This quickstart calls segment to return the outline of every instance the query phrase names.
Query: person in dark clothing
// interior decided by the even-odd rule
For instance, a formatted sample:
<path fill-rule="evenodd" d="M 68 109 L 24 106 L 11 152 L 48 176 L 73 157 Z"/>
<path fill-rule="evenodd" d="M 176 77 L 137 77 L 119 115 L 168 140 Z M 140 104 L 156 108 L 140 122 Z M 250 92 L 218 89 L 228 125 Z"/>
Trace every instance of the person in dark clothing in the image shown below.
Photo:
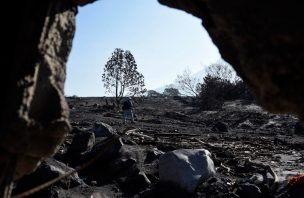
<path fill-rule="evenodd" d="M 128 118 L 130 118 L 131 122 L 132 123 L 136 123 L 134 122 L 133 109 L 133 102 L 131 98 L 132 97 L 128 97 L 123 103 L 122 109 L 123 111 L 123 123 L 126 124 Z"/>

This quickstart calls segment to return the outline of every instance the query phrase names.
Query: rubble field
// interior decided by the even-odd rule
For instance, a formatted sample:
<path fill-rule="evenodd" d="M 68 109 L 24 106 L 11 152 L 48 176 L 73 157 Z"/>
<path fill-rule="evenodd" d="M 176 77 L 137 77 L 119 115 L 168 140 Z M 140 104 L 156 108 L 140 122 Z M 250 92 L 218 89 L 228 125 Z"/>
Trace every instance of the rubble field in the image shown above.
<path fill-rule="evenodd" d="M 114 107 L 113 98 L 99 97 L 67 97 L 70 108 L 70 118 L 72 130 L 54 156 L 42 162 L 36 171 L 17 182 L 13 194 L 17 195 L 47 181 L 62 175 L 66 175 L 63 179 L 32 195 L 29 197 L 80 197 L 96 198 L 105 197 L 251 197 L 304 197 L 304 180 L 301 176 L 304 172 L 304 130 L 295 116 L 288 114 L 272 114 L 265 111 L 259 106 L 243 101 L 233 101 L 225 102 L 221 110 L 215 111 L 202 111 L 193 104 L 192 97 L 163 97 L 135 98 L 135 124 L 123 124 L 122 111 Z M 190 192 L 171 182 L 162 182 L 159 174 L 160 158 L 166 153 L 180 149 L 205 149 L 209 151 L 214 166 L 215 174 L 206 179 L 199 179 L 194 191 Z"/>

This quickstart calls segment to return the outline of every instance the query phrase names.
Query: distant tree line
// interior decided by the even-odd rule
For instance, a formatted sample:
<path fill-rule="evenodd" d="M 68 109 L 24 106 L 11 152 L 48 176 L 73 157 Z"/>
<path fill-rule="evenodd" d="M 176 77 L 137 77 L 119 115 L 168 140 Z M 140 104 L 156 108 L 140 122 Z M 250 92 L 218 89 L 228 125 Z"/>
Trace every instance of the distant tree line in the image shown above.
<path fill-rule="evenodd" d="M 169 86 L 170 87 L 165 88 L 163 92 L 161 93 L 158 92 L 154 90 L 148 90 L 147 93 L 147 97 L 157 97 L 170 96 L 168 97 L 173 96 L 181 96 L 181 94 L 179 90 L 179 89 Z"/>
<path fill-rule="evenodd" d="M 237 76 L 236 72 L 232 68 L 231 66 L 224 62 L 218 62 L 207 67 L 205 71 L 206 75 L 201 82 L 198 78 L 192 76 L 191 71 L 187 69 L 180 75 L 178 75 L 176 80 L 178 87 L 170 86 L 165 89 L 162 94 L 153 90 L 149 90 L 147 96 L 150 97 L 173 96 L 191 96 L 195 99 L 195 103 L 203 110 L 216 110 L 220 109 L 225 101 L 234 100 L 245 100 L 250 102 L 254 101 L 254 98 L 247 86 L 241 78 Z M 181 94 L 180 90 L 181 91 L 185 94 Z"/>
<path fill-rule="evenodd" d="M 206 70 L 207 75 L 204 77 L 203 82 L 199 86 L 199 91 L 198 102 L 201 109 L 206 110 L 213 110 L 220 109 L 225 101 L 234 100 L 244 100 L 252 102 L 255 100 L 249 89 L 242 79 L 236 75 L 235 71 L 233 70 L 231 66 L 222 62 L 210 65 Z"/>
<path fill-rule="evenodd" d="M 136 62 L 134 57 L 130 51 L 117 48 L 114 51 L 105 66 L 102 76 L 102 80 L 107 91 L 115 94 L 116 103 L 119 104 L 121 100 L 124 96 L 143 96 L 147 92 L 146 96 L 151 97 L 171 96 L 174 97 L 190 96 L 194 98 L 195 103 L 203 110 L 213 110 L 220 109 L 225 101 L 242 99 L 240 100 L 254 101 L 254 97 L 250 92 L 247 86 L 240 77 L 239 78 L 231 66 L 224 62 L 218 62 L 207 67 L 205 71 L 206 75 L 202 80 L 192 75 L 190 70 L 186 69 L 181 75 L 177 75 L 176 82 L 177 86 L 167 86 L 162 93 L 152 90 L 147 91 L 145 87 L 144 76 L 138 71 Z"/>

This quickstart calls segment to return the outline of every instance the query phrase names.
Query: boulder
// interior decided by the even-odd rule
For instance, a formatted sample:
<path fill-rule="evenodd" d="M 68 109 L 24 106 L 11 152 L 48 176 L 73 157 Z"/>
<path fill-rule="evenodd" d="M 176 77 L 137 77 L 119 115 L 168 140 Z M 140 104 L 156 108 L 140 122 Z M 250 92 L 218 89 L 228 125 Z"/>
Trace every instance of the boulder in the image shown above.
<path fill-rule="evenodd" d="M 46 182 L 65 174 L 69 172 L 74 170 L 74 169 L 54 159 L 50 158 L 49 158 L 45 160 L 44 160 L 33 173 L 24 177 L 18 181 L 18 183 L 17 187 L 14 191 L 21 192 L 30 189 Z M 85 183 L 79 178 L 77 172 L 74 173 L 64 178 L 59 181 L 53 185 L 61 188 L 66 189 L 72 188 L 80 185 L 84 185 L 85 187 Z"/>
<path fill-rule="evenodd" d="M 135 145 L 123 145 L 119 151 L 118 155 L 117 156 L 114 160 L 110 162 L 107 168 L 107 172 L 122 176 L 132 177 L 135 173 L 137 173 L 142 170 L 145 153 L 145 149 Z"/>
<path fill-rule="evenodd" d="M 101 137 L 113 137 L 116 133 L 114 129 L 109 125 L 101 122 L 96 122 L 93 127 L 92 131 L 95 135 L 96 138 Z"/>
<path fill-rule="evenodd" d="M 165 153 L 161 151 L 156 148 L 154 148 L 150 150 L 147 150 L 147 154 L 144 162 L 146 163 L 150 163 L 155 160 L 159 158 L 162 154 L 163 154 Z"/>
<path fill-rule="evenodd" d="M 116 139 L 106 151 L 105 147 L 101 145 L 98 147 L 94 146 L 91 152 L 77 158 L 78 161 L 85 162 L 93 158 L 101 152 L 104 151 L 100 157 L 87 169 L 81 172 L 85 175 L 86 179 L 87 178 L 86 182 L 96 181 L 101 182 L 119 180 L 122 185 L 126 186 L 127 179 L 128 180 L 136 183 L 138 181 L 136 180 L 143 176 L 138 175 L 139 172 L 143 172 L 149 174 L 155 170 L 157 173 L 157 168 L 144 164 L 144 160 L 146 155 L 146 150 L 140 146 L 134 145 L 123 145 L 120 137 L 118 142 Z M 138 176 L 139 178 L 133 178 Z M 98 145 L 102 143 L 97 143 Z"/>
<path fill-rule="evenodd" d="M 79 133 L 75 134 L 73 138 L 70 146 L 68 150 L 68 153 L 80 153 L 90 151 L 93 147 L 95 143 L 95 134 L 91 132 L 82 132 L 84 133 Z"/>
<path fill-rule="evenodd" d="M 100 157 L 95 161 L 102 164 L 103 164 L 110 161 L 118 156 L 122 146 L 123 146 L 123 142 L 122 142 L 121 138 L 114 138 L 114 139 L 96 143 L 92 149 L 91 151 L 84 153 L 78 157 L 78 165 L 82 163 L 84 163 L 92 159 L 98 155 L 100 155 Z"/>
<path fill-rule="evenodd" d="M 209 151 L 204 149 L 181 149 L 179 150 L 175 150 L 164 154 L 160 156 L 159 161 L 159 172 L 160 182 L 165 183 L 171 183 L 178 186 L 186 191 L 193 193 L 200 181 L 206 181 L 207 179 L 215 174 L 215 169 L 213 161 L 210 157 L 211 155 Z"/>

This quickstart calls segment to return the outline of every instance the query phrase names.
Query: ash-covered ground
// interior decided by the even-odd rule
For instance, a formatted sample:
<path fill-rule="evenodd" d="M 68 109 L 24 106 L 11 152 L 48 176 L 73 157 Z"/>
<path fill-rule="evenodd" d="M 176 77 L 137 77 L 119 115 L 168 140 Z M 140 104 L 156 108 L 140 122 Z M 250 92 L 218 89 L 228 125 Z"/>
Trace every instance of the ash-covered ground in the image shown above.
<path fill-rule="evenodd" d="M 265 112 L 259 106 L 241 101 L 226 101 L 221 110 L 217 111 L 202 111 L 193 104 L 192 98 L 176 97 L 135 98 L 135 124 L 128 123 L 124 126 L 122 118 L 122 111 L 113 108 L 113 98 L 87 97 L 89 98 L 67 97 L 70 108 L 70 118 L 73 129 L 55 156 L 42 163 L 36 172 L 24 178 L 18 183 L 14 193 L 17 194 L 44 182 L 44 181 L 68 172 L 67 168 L 77 168 L 84 165 L 89 161 L 99 155 L 92 164 L 78 171 L 78 176 L 74 174 L 31 196 L 34 197 L 195 197 L 296 197 L 303 196 L 303 182 L 292 185 L 287 184 L 289 179 L 304 173 L 304 132 L 295 116 L 286 114 L 278 115 Z M 159 157 L 164 153 L 178 149 L 206 149 L 210 151 L 216 172 L 214 176 L 205 181 L 201 181 L 193 193 L 186 192 L 175 185 L 160 182 L 159 175 Z M 96 131 L 101 130 L 103 123 L 108 124 L 111 129 L 100 137 Z M 52 170 L 61 165 L 65 166 L 61 172 L 53 174 Z M 94 139 L 91 133 L 95 134 Z M 61 164 L 56 165 L 57 161 Z"/>

